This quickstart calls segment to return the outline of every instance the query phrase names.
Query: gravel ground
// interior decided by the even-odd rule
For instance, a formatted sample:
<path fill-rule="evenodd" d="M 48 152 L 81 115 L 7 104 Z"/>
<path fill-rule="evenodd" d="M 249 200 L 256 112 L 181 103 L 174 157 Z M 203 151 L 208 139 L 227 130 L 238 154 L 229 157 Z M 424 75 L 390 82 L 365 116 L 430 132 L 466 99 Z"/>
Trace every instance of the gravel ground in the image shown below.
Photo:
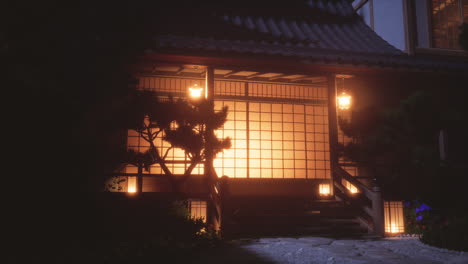
<path fill-rule="evenodd" d="M 233 246 L 219 251 L 210 258 L 217 258 L 219 263 L 280 263 L 309 264 L 317 263 L 336 264 L 342 264 L 400 263 L 404 264 L 427 263 L 468 264 L 468 252 L 460 252 L 428 246 L 420 242 L 418 238 L 412 237 L 404 237 L 377 239 L 339 239 L 320 237 L 305 237 L 291 238 L 279 237 L 275 238 L 246 239 L 233 241 Z M 220 256 L 224 261 L 219 261 Z"/>

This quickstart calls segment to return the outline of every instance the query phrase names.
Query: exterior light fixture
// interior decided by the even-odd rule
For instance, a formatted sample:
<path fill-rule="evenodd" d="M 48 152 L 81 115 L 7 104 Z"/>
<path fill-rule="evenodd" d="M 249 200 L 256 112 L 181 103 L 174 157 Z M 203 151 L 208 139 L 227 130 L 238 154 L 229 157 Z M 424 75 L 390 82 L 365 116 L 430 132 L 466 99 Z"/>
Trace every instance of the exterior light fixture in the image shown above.
<path fill-rule="evenodd" d="M 392 234 L 404 233 L 405 232 L 404 227 L 404 223 L 403 202 L 401 201 L 384 201 L 384 217 L 385 233 Z"/>
<path fill-rule="evenodd" d="M 354 194 L 359 192 L 355 186 L 353 185 L 351 185 L 349 190 L 350 190 L 351 193 Z"/>
<path fill-rule="evenodd" d="M 191 98 L 197 100 L 202 98 L 203 96 L 203 88 L 198 86 L 198 84 L 194 84 L 191 88 L 190 86 L 188 91 L 190 99 Z"/>
<path fill-rule="evenodd" d="M 319 184 L 319 192 L 320 196 L 327 196 L 331 195 L 331 191 L 330 184 Z"/>
<path fill-rule="evenodd" d="M 351 105 L 351 96 L 349 95 L 344 91 L 342 91 L 340 95 L 337 97 L 338 107 L 341 110 L 346 110 L 350 109 Z"/>
<path fill-rule="evenodd" d="M 127 184 L 127 192 L 130 193 L 136 193 L 137 191 L 137 178 L 135 177 L 128 177 Z"/>
<path fill-rule="evenodd" d="M 341 79 L 341 87 L 339 87 L 337 97 L 337 105 L 338 109 L 343 110 L 349 110 L 351 107 L 352 103 L 352 99 L 351 95 L 347 92 L 348 90 L 346 86 L 345 85 L 345 79 L 351 78 L 354 76 L 350 75 L 341 74 L 336 76 L 336 77 Z"/>
<path fill-rule="evenodd" d="M 359 191 L 356 186 L 352 184 L 348 181 L 344 179 L 342 179 L 342 183 L 348 191 L 352 194 L 360 193 L 359 192 Z"/>

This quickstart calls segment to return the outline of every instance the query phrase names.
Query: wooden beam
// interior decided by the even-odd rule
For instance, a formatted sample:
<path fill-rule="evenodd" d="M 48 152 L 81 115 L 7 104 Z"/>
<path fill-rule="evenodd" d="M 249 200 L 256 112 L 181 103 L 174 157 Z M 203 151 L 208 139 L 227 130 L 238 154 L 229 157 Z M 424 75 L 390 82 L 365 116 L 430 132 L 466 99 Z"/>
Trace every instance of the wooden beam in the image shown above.
<path fill-rule="evenodd" d="M 246 79 L 250 79 L 258 76 L 261 75 L 266 74 L 262 72 L 258 72 L 256 73 L 245 77 Z"/>
<path fill-rule="evenodd" d="M 257 55 L 229 57 L 215 56 L 197 56 L 193 55 L 165 54 L 156 52 L 139 57 L 140 61 L 128 65 L 129 71 L 137 72 L 146 64 L 167 64 L 169 63 L 178 65 L 185 64 L 212 65 L 216 68 L 231 69 L 240 71 L 267 72 L 280 72 L 290 74 L 294 74 L 307 75 L 313 73 L 316 75 L 325 75 L 331 72 L 346 72 L 352 74 L 356 74 L 374 76 L 378 74 L 382 76 L 387 76 L 395 74 L 421 73 L 423 74 L 430 73 L 434 73 L 434 69 L 427 69 L 409 66 L 405 67 L 377 66 L 365 64 L 365 65 L 358 64 L 354 65 L 329 65 L 312 63 L 312 61 L 304 60 L 300 61 L 287 58 L 279 59 L 274 59 L 270 57 Z M 439 74 L 448 73 L 447 69 L 440 70 Z"/>
<path fill-rule="evenodd" d="M 274 80 L 285 77 L 286 76 L 288 75 L 286 74 L 282 74 L 275 76 L 268 79 L 269 80 L 271 81 Z"/>
<path fill-rule="evenodd" d="M 301 77 L 290 79 L 291 82 L 301 81 L 302 80 L 309 79 L 312 77 L 308 76 L 304 76 L 306 77 Z"/>
<path fill-rule="evenodd" d="M 223 76 L 225 78 L 230 77 L 230 76 L 240 72 L 242 71 L 232 70 L 234 71 L 231 71 Z"/>
<path fill-rule="evenodd" d="M 180 68 L 174 73 L 176 74 L 180 74 L 185 68 L 181 66 L 182 67 L 178 67 Z"/>
<path fill-rule="evenodd" d="M 313 77 L 312 79 L 311 77 L 311 82 L 314 83 L 320 83 L 325 82 L 328 80 L 324 77 Z"/>
<path fill-rule="evenodd" d="M 336 78 L 340 78 L 347 79 L 355 77 L 353 76 L 355 75 L 347 74 L 336 74 Z"/>
<path fill-rule="evenodd" d="M 326 77 L 322 76 L 308 76 L 304 77 L 301 77 L 289 80 L 292 82 L 294 82 L 304 80 L 309 80 L 314 83 L 320 82 L 324 82 L 326 81 Z"/>

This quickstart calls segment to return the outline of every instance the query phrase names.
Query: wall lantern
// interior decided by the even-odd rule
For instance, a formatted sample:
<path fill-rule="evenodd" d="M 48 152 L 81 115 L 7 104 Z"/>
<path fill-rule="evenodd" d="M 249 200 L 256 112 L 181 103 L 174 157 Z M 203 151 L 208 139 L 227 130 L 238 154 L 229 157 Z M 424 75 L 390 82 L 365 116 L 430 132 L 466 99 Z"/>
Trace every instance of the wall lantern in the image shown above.
<path fill-rule="evenodd" d="M 196 100 L 201 99 L 203 96 L 203 88 L 198 86 L 198 84 L 194 84 L 193 86 L 189 87 L 188 91 L 189 95 L 190 98 Z"/>
<path fill-rule="evenodd" d="M 338 104 L 338 108 L 341 110 L 346 110 L 350 109 L 351 105 L 351 96 L 349 95 L 344 91 L 342 91 L 340 95 L 337 98 Z"/>
<path fill-rule="evenodd" d="M 384 217 L 385 233 L 394 234 L 403 233 L 405 232 L 404 227 L 403 201 L 384 201 Z"/>
<path fill-rule="evenodd" d="M 322 196 L 327 196 L 331 195 L 331 191 L 330 184 L 319 184 L 319 195 Z"/>
<path fill-rule="evenodd" d="M 352 103 L 352 99 L 351 95 L 347 92 L 349 90 L 348 89 L 345 85 L 345 79 L 351 78 L 354 76 L 350 75 L 340 74 L 341 75 L 336 75 L 337 78 L 341 79 L 341 85 L 338 86 L 338 81 L 337 84 L 338 91 L 337 94 L 337 103 L 338 109 L 343 110 L 347 110 L 351 108 Z"/>

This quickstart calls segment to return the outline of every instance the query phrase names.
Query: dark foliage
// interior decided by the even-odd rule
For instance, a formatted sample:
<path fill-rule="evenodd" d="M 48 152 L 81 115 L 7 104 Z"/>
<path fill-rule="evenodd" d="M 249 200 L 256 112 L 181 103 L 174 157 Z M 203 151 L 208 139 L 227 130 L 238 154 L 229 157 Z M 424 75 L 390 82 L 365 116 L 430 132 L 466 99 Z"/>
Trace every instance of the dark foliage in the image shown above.
<path fill-rule="evenodd" d="M 438 247 L 461 251 L 468 251 L 468 214 L 465 212 L 459 212 L 459 214 L 450 216 L 436 216 L 431 219 L 427 226 L 422 232 L 421 241 L 427 244 Z"/>
<path fill-rule="evenodd" d="M 3 72 L 7 78 L 2 78 L 2 88 L 10 94 L 4 98 L 12 104 L 7 122 L 18 141 L 10 139 L 12 152 L 7 163 L 16 172 L 5 179 L 4 185 L 12 187 L 6 193 L 14 201 L 6 205 L 8 231 L 4 234 L 11 246 L 22 245 L 28 239 L 38 242 L 39 238 L 60 236 L 65 233 L 72 237 L 88 227 L 83 223 L 95 214 L 93 208 L 95 192 L 102 183 L 102 175 L 116 166 L 116 158 L 125 151 L 125 146 L 117 144 L 123 138 L 120 119 L 125 112 L 133 82 L 129 73 L 129 68 L 151 43 L 151 37 L 154 31 L 155 10 L 159 10 L 157 1 L 147 1 L 139 3 L 95 2 L 82 1 L 74 3 L 59 1 L 10 1 L 3 6 L 1 13 L 0 48 Z"/>
<path fill-rule="evenodd" d="M 2 98 L 13 106 L 5 112 L 9 116 L 6 120 L 12 135 L 6 144 L 11 151 L 7 163 L 15 171 L 4 179 L 5 186 L 10 186 L 5 194 L 13 201 L 6 204 L 6 226 L 10 227 L 3 235 L 11 247 L 22 248 L 34 246 L 44 250 L 41 241 L 46 237 L 53 241 L 73 237 L 90 228 L 88 219 L 95 219 L 99 217 L 95 209 L 96 192 L 102 185 L 102 176 L 116 166 L 126 151 L 125 145 L 119 144 L 126 135 L 120 132 L 126 125 L 121 122 L 128 113 L 128 105 L 133 100 L 132 91 L 135 82 L 128 70 L 152 43 L 153 34 L 166 26 L 166 21 L 160 18 L 169 10 L 157 1 L 128 2 L 86 1 L 75 2 L 53 1 L 10 1 L 1 8 L 0 53 L 4 76 L 0 85 L 7 94 Z M 185 5 L 177 1 L 172 7 Z M 193 14 L 194 19 L 201 14 Z"/>
<path fill-rule="evenodd" d="M 416 200 L 405 202 L 404 212 L 405 218 L 405 232 L 411 234 L 419 234 L 422 242 L 433 246 L 455 250 L 459 250 L 468 251 L 468 229 L 466 225 L 468 222 L 468 216 L 467 211 L 463 210 L 461 206 L 455 207 L 447 207 L 433 208 Z"/>
<path fill-rule="evenodd" d="M 379 112 L 375 110 L 365 109 L 355 112 L 350 122 L 340 120 L 340 126 L 346 134 L 357 140 L 340 148 L 341 155 L 369 169 L 377 178 L 378 182 L 387 196 L 399 199 L 420 199 L 437 204 L 454 198 L 453 192 L 457 188 L 450 190 L 450 185 L 454 182 L 447 181 L 447 177 L 459 182 L 465 182 L 460 173 L 462 169 L 458 167 L 457 163 L 451 160 L 441 160 L 439 153 L 439 133 L 441 129 L 456 128 L 462 120 L 460 105 L 447 106 L 432 93 L 419 91 L 401 102 L 398 106 L 388 110 Z M 444 196 L 436 195 L 442 192 Z M 452 155 L 456 157 L 460 155 Z"/>
<path fill-rule="evenodd" d="M 198 251 L 205 250 L 221 245 L 221 241 L 215 232 L 209 229 L 201 219 L 190 219 L 185 203 L 170 197 L 139 196 L 129 197 L 122 193 L 117 193 L 113 195 L 107 194 L 98 198 L 95 205 L 97 211 L 96 218 L 87 220 L 92 222 L 87 224 L 88 229 L 71 237 L 63 236 L 54 238 L 43 242 L 44 246 L 28 249 L 28 255 L 17 252 L 10 257 L 11 263 L 102 263 L 152 263 L 164 260 L 173 263 L 186 263 L 197 257 Z"/>
<path fill-rule="evenodd" d="M 178 191 L 180 186 L 189 178 L 195 166 L 207 160 L 211 155 L 215 155 L 219 152 L 231 146 L 230 138 L 219 139 L 212 133 L 226 122 L 228 107 L 224 107 L 221 111 L 213 111 L 213 105 L 206 100 L 202 100 L 197 103 L 191 103 L 181 98 L 175 100 L 171 98 L 163 100 L 158 98 L 155 92 L 143 90 L 145 91 L 133 91 L 133 98 L 127 106 L 127 120 L 123 120 L 128 129 L 134 130 L 148 145 L 148 150 L 142 153 L 129 150 L 119 159 L 122 165 L 131 164 L 141 169 L 149 170 L 151 165 L 158 164 L 162 169 L 165 175 L 170 177 L 174 191 Z M 184 172 L 184 177 L 177 179 L 168 167 L 166 158 L 168 151 L 177 148 L 185 152 L 188 164 Z M 156 142 L 159 138 L 169 144 L 169 148 L 165 151 Z"/>
<path fill-rule="evenodd" d="M 468 23 L 463 23 L 460 27 L 459 43 L 462 48 L 463 49 L 467 51 L 468 51 Z"/>

